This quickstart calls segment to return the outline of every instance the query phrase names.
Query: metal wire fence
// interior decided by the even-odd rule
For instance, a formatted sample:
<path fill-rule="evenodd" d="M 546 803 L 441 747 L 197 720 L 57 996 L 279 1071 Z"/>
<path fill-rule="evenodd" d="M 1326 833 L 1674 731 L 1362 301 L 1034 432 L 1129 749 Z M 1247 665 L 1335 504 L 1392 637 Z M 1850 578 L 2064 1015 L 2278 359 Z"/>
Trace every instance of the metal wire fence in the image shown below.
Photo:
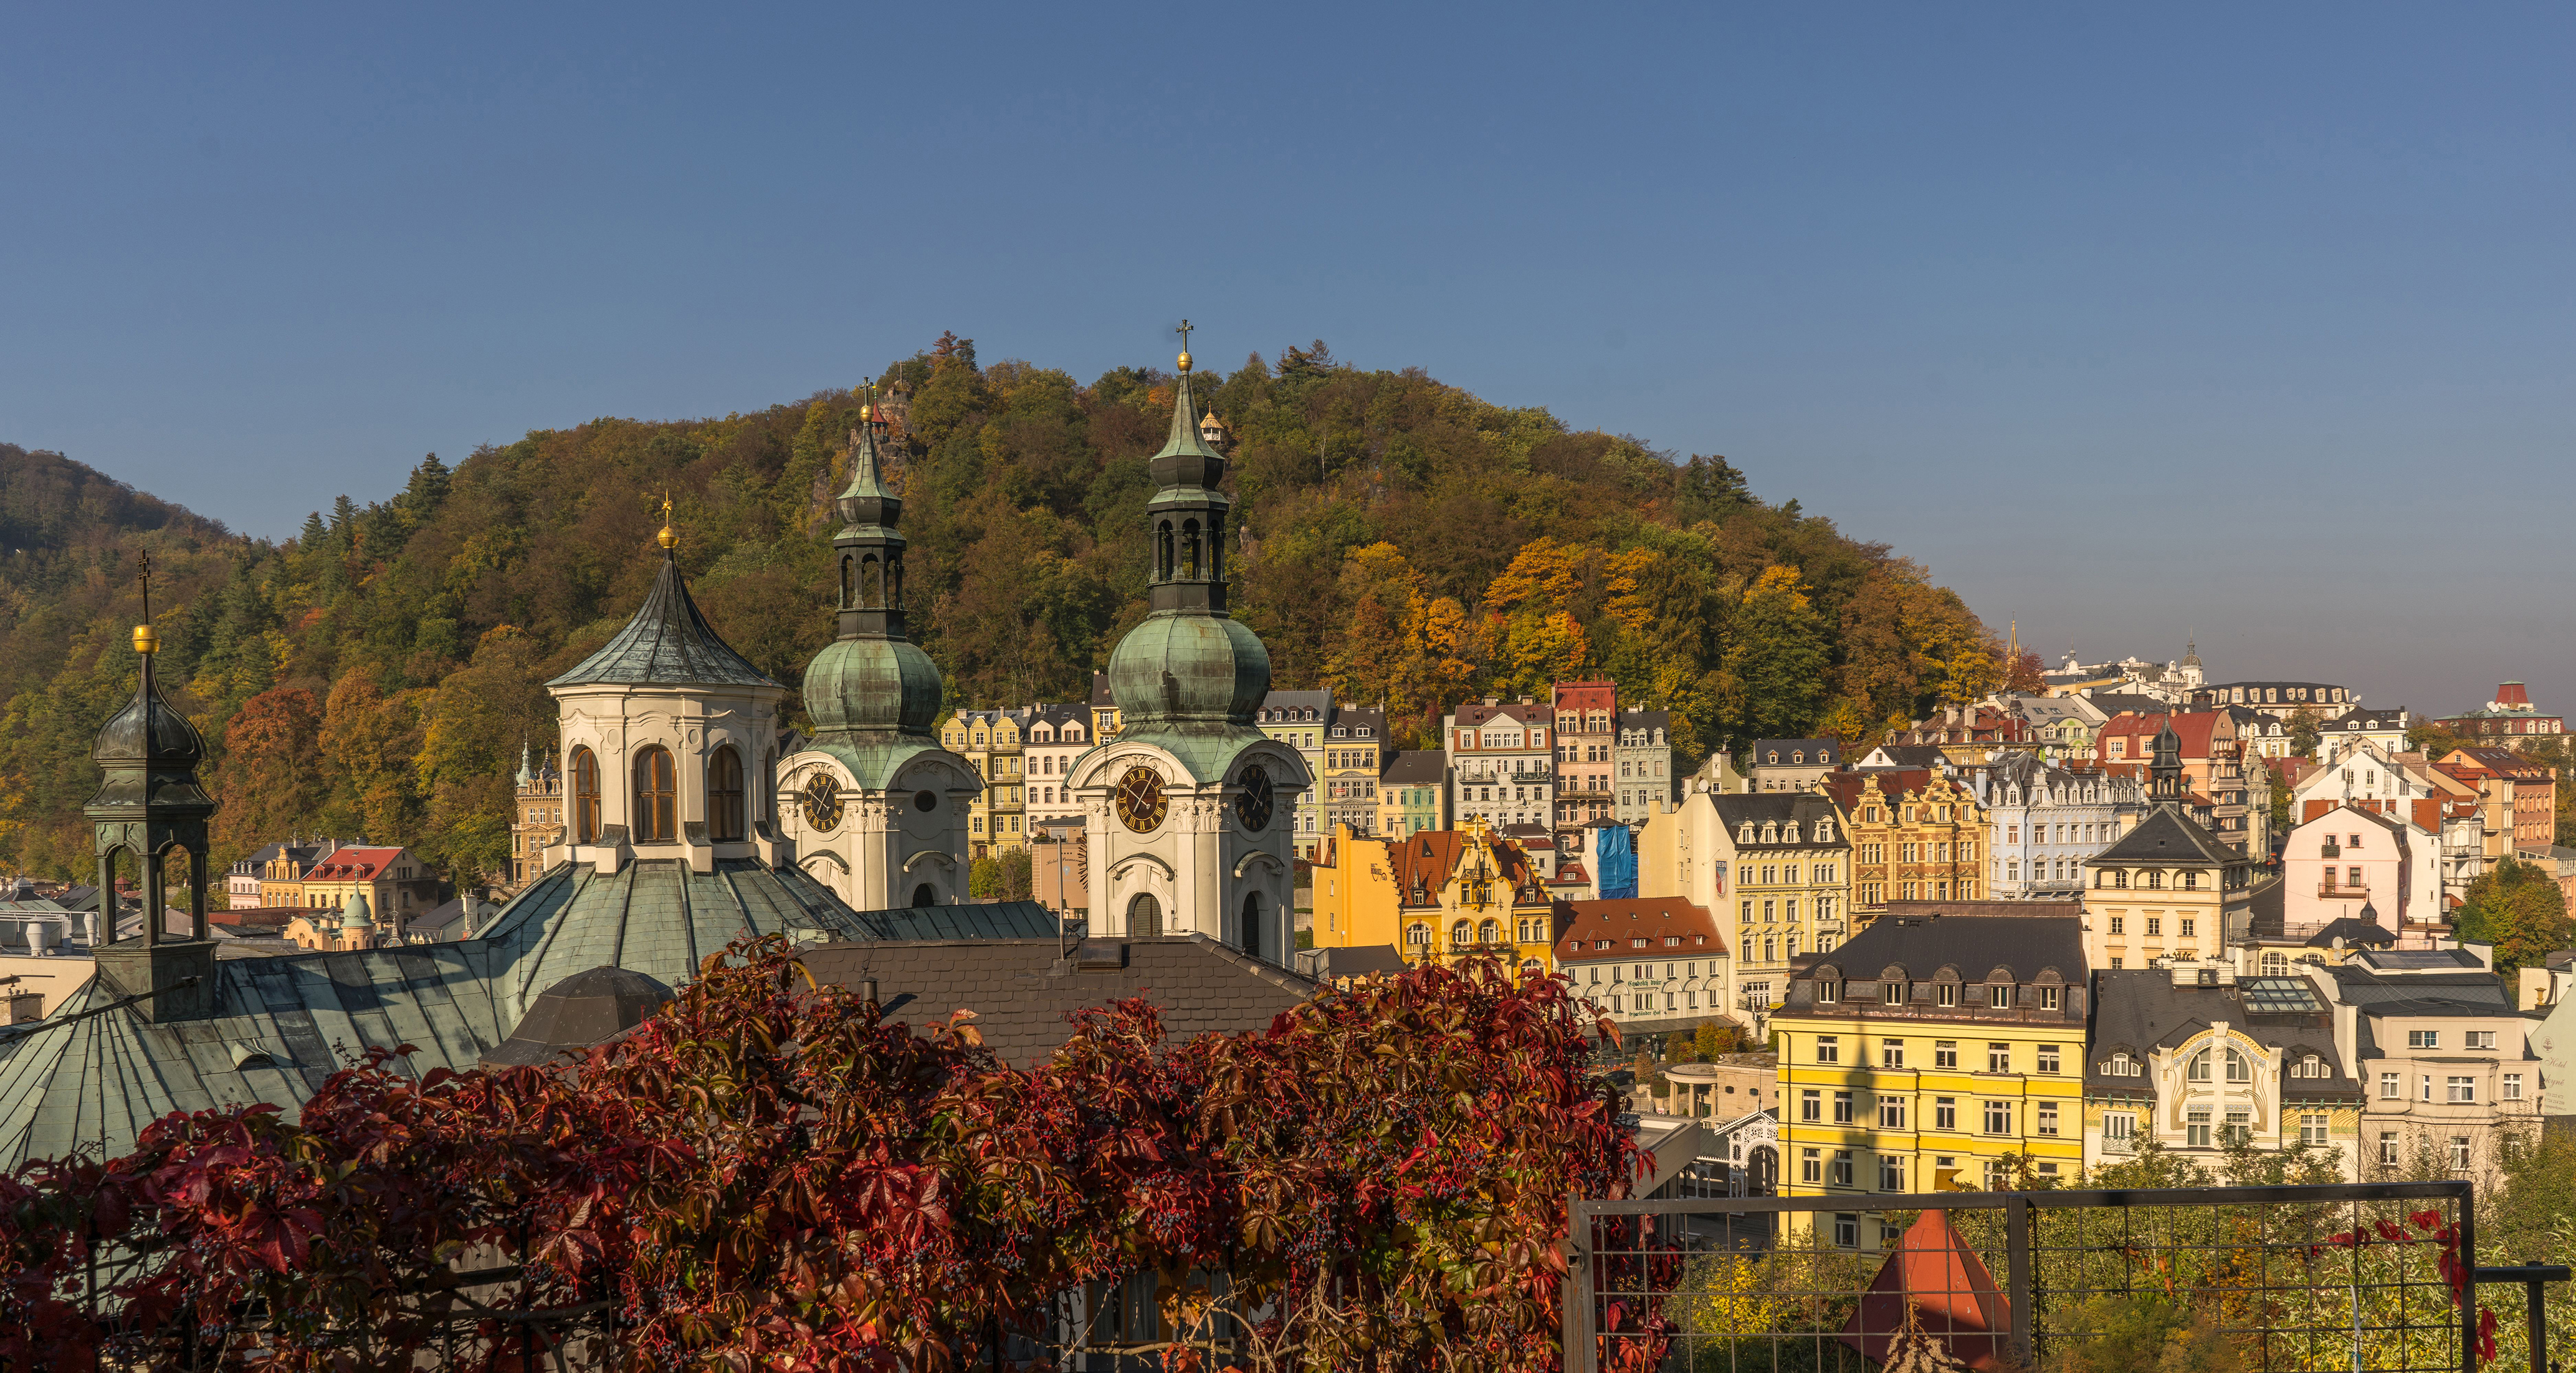
<path fill-rule="evenodd" d="M 2363 1185 L 1577 1202 L 1564 1334 L 1569 1372 L 1754 1373 L 1972 1369 L 2086 1372 L 2179 1366 L 2263 1370 L 2476 1370 L 2481 1333 L 2474 1299 L 2474 1211 L 2469 1183 L 2441 1181 Z"/>

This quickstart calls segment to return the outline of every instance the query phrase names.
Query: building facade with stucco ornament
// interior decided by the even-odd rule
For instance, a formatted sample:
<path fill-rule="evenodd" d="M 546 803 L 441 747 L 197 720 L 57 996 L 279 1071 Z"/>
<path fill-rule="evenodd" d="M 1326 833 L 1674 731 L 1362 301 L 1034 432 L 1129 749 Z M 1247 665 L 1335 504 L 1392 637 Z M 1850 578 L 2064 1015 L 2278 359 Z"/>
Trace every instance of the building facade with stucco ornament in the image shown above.
<path fill-rule="evenodd" d="M 969 815 L 984 786 L 971 762 L 941 746 L 939 734 L 943 679 L 925 652 L 908 640 L 903 600 L 905 539 L 896 531 L 903 502 L 883 481 L 874 405 L 851 437 L 851 481 L 835 504 L 844 524 L 834 540 L 840 596 L 836 640 L 816 654 L 804 674 L 804 702 L 816 733 L 808 745 L 780 762 L 775 800 L 780 830 L 802 871 L 858 910 L 945 906 L 967 896 Z"/>
<path fill-rule="evenodd" d="M 1151 540 L 1150 614 L 1116 646 L 1106 675 L 1122 721 L 1118 734 L 1076 760 L 1069 786 L 1084 815 L 1093 875 L 1092 932 L 1098 936 L 1201 933 L 1266 961 L 1285 965 L 1293 936 L 1293 812 L 1313 781 L 1297 751 L 1265 735 L 1254 722 L 1272 679 L 1267 653 L 1257 636 L 1226 613 L 1226 566 L 1230 504 L 1221 487 L 1228 463 L 1200 434 L 1190 387 L 1190 356 L 1183 352 L 1168 442 L 1149 462 L 1157 493 L 1146 508 Z"/>

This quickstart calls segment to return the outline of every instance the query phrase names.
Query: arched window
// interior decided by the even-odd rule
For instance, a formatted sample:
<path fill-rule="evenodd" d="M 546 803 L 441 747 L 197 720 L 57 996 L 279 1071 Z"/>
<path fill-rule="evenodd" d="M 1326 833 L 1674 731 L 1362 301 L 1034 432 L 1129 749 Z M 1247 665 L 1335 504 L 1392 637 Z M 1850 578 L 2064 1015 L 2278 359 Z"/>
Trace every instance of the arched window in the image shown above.
<path fill-rule="evenodd" d="M 840 562 L 840 608 L 846 610 L 854 607 L 853 559 L 845 554 Z"/>
<path fill-rule="evenodd" d="M 1453 947 L 1464 947 L 1470 943 L 1471 931 L 1470 922 L 1462 919 L 1453 923 L 1452 936 Z"/>
<path fill-rule="evenodd" d="M 1201 530 L 1197 519 L 1185 520 L 1182 527 L 1182 579 L 1187 580 L 1198 580 L 1201 576 Z"/>
<path fill-rule="evenodd" d="M 1488 945 L 1500 942 L 1499 925 L 1494 921 L 1489 919 L 1481 923 L 1479 931 L 1479 942 Z"/>
<path fill-rule="evenodd" d="M 1256 957 L 1267 957 L 1260 893 L 1247 892 L 1242 905 L 1240 933 L 1241 951 Z"/>
<path fill-rule="evenodd" d="M 2189 1061 L 2187 1068 L 2187 1080 L 2193 1082 L 2210 1082 L 2210 1072 L 2209 1053 L 2205 1050 L 2194 1055 Z"/>
<path fill-rule="evenodd" d="M 1158 522 L 1156 530 L 1156 581 L 1162 582 L 1172 580 L 1174 562 L 1174 544 L 1173 527 L 1169 520 Z"/>
<path fill-rule="evenodd" d="M 634 840 L 639 843 L 674 842 L 677 834 L 676 813 L 676 776 L 670 752 L 656 745 L 638 752 L 634 768 Z"/>
<path fill-rule="evenodd" d="M 708 769 L 708 819 L 710 839 L 717 842 L 739 842 L 745 837 L 744 788 L 739 756 L 730 745 L 720 745 L 710 755 Z"/>
<path fill-rule="evenodd" d="M 2226 1052 L 2226 1073 L 2227 1081 L 2234 1083 L 2250 1082 L 2250 1064 L 2240 1052 L 2231 1047 Z"/>
<path fill-rule="evenodd" d="M 859 591 L 861 608 L 878 608 L 884 604 L 884 577 L 882 565 L 875 554 L 871 553 L 860 559 Z"/>
<path fill-rule="evenodd" d="M 903 555 L 898 551 L 888 555 L 886 562 L 884 598 L 884 604 L 889 609 L 900 608 L 902 604 Z"/>
<path fill-rule="evenodd" d="M 601 792 L 599 772 L 595 755 L 588 748 L 576 748 L 573 753 L 572 766 L 574 793 L 574 835 L 576 843 L 589 844 L 599 841 L 601 825 Z"/>
<path fill-rule="evenodd" d="M 924 907 L 939 905 L 937 891 L 931 884 L 924 883 L 916 886 L 912 894 L 911 905 L 915 907 Z"/>

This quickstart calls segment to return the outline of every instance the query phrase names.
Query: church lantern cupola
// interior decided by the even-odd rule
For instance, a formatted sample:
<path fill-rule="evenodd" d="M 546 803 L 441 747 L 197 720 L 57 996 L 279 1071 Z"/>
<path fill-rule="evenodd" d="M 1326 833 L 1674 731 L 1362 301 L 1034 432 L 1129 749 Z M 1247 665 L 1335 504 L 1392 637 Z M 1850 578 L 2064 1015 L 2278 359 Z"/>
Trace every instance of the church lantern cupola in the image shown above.
<path fill-rule="evenodd" d="M 924 740 L 934 738 L 943 692 L 942 678 L 925 652 L 908 641 L 904 604 L 906 540 L 897 530 L 903 503 L 884 481 L 874 390 L 851 437 L 851 477 L 834 506 L 844 523 L 834 538 L 838 595 L 837 637 L 807 665 L 803 696 L 819 742 L 870 734 L 901 734 Z"/>
<path fill-rule="evenodd" d="M 156 678 L 157 635 L 151 624 L 149 555 L 140 563 L 145 619 L 132 633 L 139 664 L 136 694 L 99 730 L 92 755 L 101 772 L 99 789 L 83 809 L 93 826 L 99 900 L 91 942 L 100 978 L 121 995 L 141 997 L 135 1013 L 153 1023 L 203 1018 L 213 1005 L 214 960 L 206 913 L 208 819 L 216 807 L 195 773 L 206 752 L 200 733 L 159 691 Z M 118 877 L 130 872 L 142 912 L 141 929 L 134 938 L 119 939 Z M 175 876 L 184 876 L 190 896 L 186 935 L 174 939 L 167 927 L 166 888 Z M 186 864 L 182 874 L 169 871 L 173 862 Z"/>

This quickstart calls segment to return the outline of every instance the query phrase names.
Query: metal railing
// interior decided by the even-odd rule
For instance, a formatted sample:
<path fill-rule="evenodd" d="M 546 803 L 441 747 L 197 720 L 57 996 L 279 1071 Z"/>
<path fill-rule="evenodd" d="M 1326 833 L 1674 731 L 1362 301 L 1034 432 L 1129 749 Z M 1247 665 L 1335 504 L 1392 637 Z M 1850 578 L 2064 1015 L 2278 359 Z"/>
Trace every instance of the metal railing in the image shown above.
<path fill-rule="evenodd" d="M 1919 1367 L 1946 1367 L 1945 1357 L 1986 1368 L 2125 1367 L 2142 1330 L 2151 1336 L 2144 1367 L 2154 1366 L 2154 1339 L 2227 1344 L 2247 1369 L 2477 1370 L 2478 1281 L 2539 1283 L 2564 1270 L 2477 1269 L 2472 1189 L 2464 1180 L 2326 1186 L 1696 1198 L 1574 1203 L 1563 1331 L 1567 1373 L 1874 1370 L 1932 1342 L 1944 1346 Z"/>

